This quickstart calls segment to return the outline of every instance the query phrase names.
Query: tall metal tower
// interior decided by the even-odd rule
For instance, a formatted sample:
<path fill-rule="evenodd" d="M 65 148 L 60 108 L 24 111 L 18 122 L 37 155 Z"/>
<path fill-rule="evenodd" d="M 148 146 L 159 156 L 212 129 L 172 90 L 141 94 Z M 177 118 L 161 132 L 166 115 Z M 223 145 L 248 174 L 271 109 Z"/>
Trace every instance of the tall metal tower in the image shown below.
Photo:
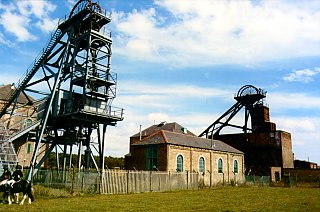
<path fill-rule="evenodd" d="M 204 131 L 198 136 L 203 137 L 215 139 L 219 135 L 221 130 L 226 127 L 231 127 L 235 128 L 242 129 L 245 134 L 249 131 L 252 131 L 252 129 L 248 127 L 248 122 L 250 115 L 252 116 L 252 112 L 255 106 L 262 103 L 262 99 L 266 97 L 266 92 L 251 85 L 246 85 L 241 87 L 238 92 L 234 98 L 237 102 L 221 116 L 214 122 Z M 245 114 L 244 125 L 240 126 L 229 123 L 235 116 L 244 106 L 245 110 Z M 251 124 L 254 125 L 254 123 Z"/>
<path fill-rule="evenodd" d="M 68 148 L 71 152 L 74 145 L 79 147 L 78 168 L 80 168 L 82 147 L 85 147 L 85 162 L 84 167 L 88 169 L 90 160 L 94 162 L 97 169 L 104 169 L 104 151 L 106 139 L 106 129 L 109 125 L 113 126 L 119 121 L 123 120 L 123 109 L 110 106 L 116 94 L 117 75 L 110 70 L 112 38 L 110 32 L 106 33 L 106 26 L 111 20 L 102 9 L 99 4 L 88 0 L 79 0 L 66 18 L 60 21 L 57 28 L 52 34 L 47 45 L 27 70 L 22 78 L 15 85 L 0 111 L 0 117 L 6 115 L 12 120 L 7 123 L 8 133 L 14 124 L 14 114 L 18 110 L 17 101 L 20 95 L 31 96 L 26 104 L 34 108 L 34 113 L 30 114 L 28 125 L 11 134 L 4 142 L 12 142 L 15 138 L 25 135 L 34 133 L 35 148 L 34 149 L 28 179 L 32 177 L 54 149 L 62 146 L 65 154 Z M 93 158 L 92 148 L 93 144 L 93 135 L 97 136 L 98 146 L 97 150 L 100 160 L 100 165 L 96 164 Z M 45 153 L 38 152 L 42 144 L 47 146 Z M 64 159 L 63 170 L 67 164 Z"/>

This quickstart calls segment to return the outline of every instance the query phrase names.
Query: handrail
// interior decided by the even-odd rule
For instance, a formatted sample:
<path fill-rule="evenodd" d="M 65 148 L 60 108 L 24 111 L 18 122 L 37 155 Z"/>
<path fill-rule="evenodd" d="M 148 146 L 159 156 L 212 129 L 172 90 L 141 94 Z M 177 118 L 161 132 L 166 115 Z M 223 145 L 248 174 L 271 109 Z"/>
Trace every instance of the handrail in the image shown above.
<path fill-rule="evenodd" d="M 87 112 L 93 113 L 99 115 L 104 115 L 110 117 L 115 117 L 121 119 L 123 119 L 124 109 L 122 108 L 115 107 L 107 105 L 103 108 L 99 108 L 91 107 L 89 106 L 84 108 L 84 111 Z"/>
<path fill-rule="evenodd" d="M 9 140 L 13 137 L 29 128 L 32 128 L 33 126 L 38 124 L 41 120 L 41 116 L 42 116 L 45 109 L 43 109 L 39 111 L 38 108 L 41 105 L 46 102 L 46 99 L 43 99 L 39 101 L 38 100 L 37 104 L 32 107 L 25 110 L 21 113 L 17 113 L 13 115 L 4 121 L 2 123 L 2 132 L 0 132 L 0 136 L 1 136 L 0 140 Z M 26 120 L 31 120 L 31 121 L 30 125 L 26 125 Z M 28 111 L 31 111 L 31 115 L 27 115 L 25 114 L 29 114 Z M 8 127 L 6 126 L 9 125 Z"/>
<path fill-rule="evenodd" d="M 38 69 L 41 63 L 46 57 L 52 51 L 55 46 L 55 45 L 60 38 L 63 34 L 60 29 L 56 29 L 54 33 L 52 35 L 49 42 L 48 43 L 46 48 L 41 51 L 33 61 L 31 64 L 20 78 L 17 83 L 13 84 L 16 88 L 16 89 L 11 90 L 5 98 L 7 100 L 7 104 L 4 104 L 2 108 L 1 107 L 0 115 L 1 117 L 4 113 L 4 109 L 5 111 L 13 101 L 13 100 L 16 95 L 21 89 L 22 85 L 27 82 L 28 79 L 33 76 Z"/>

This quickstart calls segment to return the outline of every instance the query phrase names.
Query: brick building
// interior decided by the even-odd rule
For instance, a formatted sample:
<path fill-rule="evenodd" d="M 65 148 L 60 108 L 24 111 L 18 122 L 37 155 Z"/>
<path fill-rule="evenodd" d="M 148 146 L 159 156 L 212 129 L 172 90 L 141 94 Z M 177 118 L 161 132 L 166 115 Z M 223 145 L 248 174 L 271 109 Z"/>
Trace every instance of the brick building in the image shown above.
<path fill-rule="evenodd" d="M 212 140 L 198 137 L 177 123 L 164 123 L 158 125 L 154 125 L 130 137 L 130 153 L 125 156 L 125 165 L 126 169 L 145 170 L 152 170 L 176 172 L 200 172 L 199 176 L 203 181 L 206 186 L 215 185 L 221 183 L 230 183 L 233 181 L 237 183 L 244 183 L 244 154 L 240 151 L 218 140 Z"/>
<path fill-rule="evenodd" d="M 318 164 L 314 162 L 312 162 L 301 160 L 294 160 L 294 168 L 297 169 L 320 169 L 320 165 L 319 167 Z"/>
<path fill-rule="evenodd" d="M 1 117 L 0 122 L 0 137 L 1 143 L 6 143 L 9 138 L 10 142 L 11 140 L 14 147 L 14 153 L 17 157 L 17 162 L 24 167 L 29 166 L 33 153 L 35 146 L 35 142 L 30 141 L 30 137 L 32 137 L 30 133 L 22 133 L 26 128 L 31 127 L 37 120 L 37 109 L 33 103 L 33 98 L 24 94 L 25 95 L 20 95 L 17 101 L 17 108 L 14 113 L 10 119 L 10 114 L 6 114 Z M 0 85 L 0 109 L 6 102 L 6 98 L 15 87 L 10 84 L 5 85 Z M 40 152 L 46 149 L 46 144 L 40 146 Z M 0 158 L 2 163 L 6 163 L 4 158 Z M 8 157 L 3 155 L 0 157 Z"/>
<path fill-rule="evenodd" d="M 269 108 L 261 104 L 257 104 L 252 108 L 251 117 L 252 133 L 223 134 L 214 137 L 245 153 L 245 158 L 246 174 L 251 175 L 268 175 L 272 177 L 275 175 L 282 175 L 281 170 L 285 168 L 294 168 L 294 155 L 292 149 L 291 133 L 276 129 L 276 124 L 270 121 Z"/>

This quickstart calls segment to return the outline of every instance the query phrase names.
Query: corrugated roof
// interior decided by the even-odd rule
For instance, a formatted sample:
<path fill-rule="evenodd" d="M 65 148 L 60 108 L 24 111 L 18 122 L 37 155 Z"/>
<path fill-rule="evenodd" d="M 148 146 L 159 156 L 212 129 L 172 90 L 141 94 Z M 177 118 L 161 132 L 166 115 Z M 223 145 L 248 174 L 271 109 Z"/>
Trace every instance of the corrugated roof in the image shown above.
<path fill-rule="evenodd" d="M 162 123 L 155 125 L 153 125 L 149 127 L 148 128 L 141 131 L 141 135 L 144 137 L 149 136 L 159 131 L 160 130 L 162 130 L 174 132 L 182 134 L 184 134 L 196 136 L 186 128 L 175 122 L 171 123 L 167 123 L 163 122 Z M 139 137 L 140 135 L 140 133 L 139 132 L 130 137 Z"/>
<path fill-rule="evenodd" d="M 219 140 L 214 140 L 203 138 L 198 137 L 179 133 L 162 130 L 159 130 L 159 131 L 140 141 L 132 145 L 146 145 L 155 144 L 166 143 L 183 146 L 184 146 L 207 149 L 219 151 L 227 152 L 240 153 L 240 154 L 244 153 L 223 142 Z"/>

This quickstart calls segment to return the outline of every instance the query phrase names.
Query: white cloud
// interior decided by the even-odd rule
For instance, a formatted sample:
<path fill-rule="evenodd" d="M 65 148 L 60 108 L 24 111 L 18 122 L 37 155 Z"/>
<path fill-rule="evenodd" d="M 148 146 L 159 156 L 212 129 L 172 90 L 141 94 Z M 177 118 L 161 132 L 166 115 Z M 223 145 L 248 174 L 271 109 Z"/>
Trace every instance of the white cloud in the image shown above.
<path fill-rule="evenodd" d="M 320 163 L 320 154 L 318 150 L 320 143 L 320 133 L 318 129 L 320 128 L 320 119 L 317 117 L 296 117 L 280 116 L 278 117 L 273 117 L 274 122 L 277 124 L 277 128 L 291 133 L 292 147 L 295 155 L 295 159 L 307 160 L 309 156 L 311 161 L 315 162 Z"/>
<path fill-rule="evenodd" d="M 56 26 L 58 22 L 58 19 L 53 19 L 49 18 L 49 14 L 55 10 L 57 6 L 48 1 L 18 1 L 17 4 L 19 10 L 22 15 L 27 17 L 34 16 L 39 20 L 36 24 L 37 27 L 43 31 L 47 33 L 53 30 Z"/>
<path fill-rule="evenodd" d="M 48 15 L 56 9 L 55 5 L 48 1 L 14 1 L 7 4 L 0 4 L 0 12 L 2 12 L 0 16 L 0 23 L 4 28 L 8 32 L 14 35 L 20 42 L 31 41 L 37 38 L 31 31 L 33 24 L 43 31 L 47 32 L 52 30 L 57 20 L 52 20 Z"/>
<path fill-rule="evenodd" d="M 165 0 L 156 2 L 158 7 L 140 11 L 134 11 L 128 14 L 113 12 L 113 19 L 116 33 L 115 52 L 126 56 L 131 59 L 164 63 L 174 66 L 198 66 L 227 63 L 246 64 L 255 63 L 260 61 L 275 60 L 303 56 L 320 55 L 320 30 L 319 26 L 320 12 L 306 6 L 300 8 L 298 4 L 291 4 L 285 1 L 275 3 L 271 1 L 263 1 L 259 4 L 255 5 L 250 1 L 178 1 Z M 162 10 L 169 11 L 173 18 L 169 19 L 162 19 Z"/>
<path fill-rule="evenodd" d="M 121 93 L 126 94 L 140 94 L 147 95 L 145 94 L 155 95 L 153 94 L 162 95 L 168 95 L 176 97 L 179 96 L 186 98 L 190 98 L 190 97 L 194 98 L 213 97 L 220 97 L 229 95 L 233 93 L 233 92 L 226 89 L 215 88 L 211 87 L 203 87 L 191 85 L 177 84 L 178 83 L 172 84 L 150 84 L 142 82 L 133 82 L 129 81 L 127 82 L 121 82 L 126 86 L 121 88 Z"/>
<path fill-rule="evenodd" d="M 126 108 L 157 112 L 168 111 L 174 111 L 184 107 L 195 107 L 194 105 L 196 103 L 203 102 L 204 105 L 208 99 L 215 98 L 219 98 L 222 102 L 226 99 L 232 99 L 232 92 L 225 89 L 212 88 L 189 85 L 177 84 L 154 84 L 154 85 L 143 82 L 130 82 L 122 82 L 125 87 L 118 87 L 118 93 L 120 94 L 116 99 L 116 104 L 121 105 Z M 195 103 L 190 103 L 191 100 Z M 135 102 L 135 104 L 131 103 Z M 197 110 L 196 108 L 193 110 Z"/>
<path fill-rule="evenodd" d="M 53 19 L 47 18 L 43 18 L 42 20 L 37 22 L 36 25 L 36 26 L 44 32 L 47 33 L 52 32 L 57 26 L 59 19 Z"/>
<path fill-rule="evenodd" d="M 56 6 L 50 2 L 48 1 L 17 1 L 17 6 L 20 12 L 23 16 L 28 16 L 33 15 L 38 18 L 40 19 L 43 18 L 48 17 L 49 13 L 54 11 L 56 8 Z"/>
<path fill-rule="evenodd" d="M 29 32 L 27 28 L 28 24 L 30 23 L 30 19 L 27 17 L 19 15 L 10 11 L 6 11 L 0 15 L 0 24 L 3 25 L 6 30 L 7 31 L 15 35 L 18 39 L 18 41 L 23 41 L 34 40 L 37 38 Z"/>
<path fill-rule="evenodd" d="M 290 131 L 301 132 L 309 133 L 316 132 L 317 127 L 320 123 L 320 120 L 316 118 L 306 117 L 284 117 L 280 116 L 282 117 L 276 117 L 272 120 L 279 124 L 278 125 L 277 128 L 279 129 L 283 129 L 290 132 Z"/>
<path fill-rule="evenodd" d="M 314 78 L 315 76 L 320 74 L 320 69 L 319 67 L 315 67 L 314 70 L 308 69 L 297 70 L 291 71 L 293 72 L 289 74 L 284 77 L 283 76 L 283 80 L 291 82 L 299 82 L 308 83 L 314 81 Z"/>
<path fill-rule="evenodd" d="M 314 96 L 309 95 L 304 93 L 281 93 L 273 92 L 268 95 L 268 102 L 272 105 L 273 109 L 277 110 L 288 109 L 303 109 L 301 108 L 308 109 L 315 109 L 320 108 L 320 97 Z"/>

